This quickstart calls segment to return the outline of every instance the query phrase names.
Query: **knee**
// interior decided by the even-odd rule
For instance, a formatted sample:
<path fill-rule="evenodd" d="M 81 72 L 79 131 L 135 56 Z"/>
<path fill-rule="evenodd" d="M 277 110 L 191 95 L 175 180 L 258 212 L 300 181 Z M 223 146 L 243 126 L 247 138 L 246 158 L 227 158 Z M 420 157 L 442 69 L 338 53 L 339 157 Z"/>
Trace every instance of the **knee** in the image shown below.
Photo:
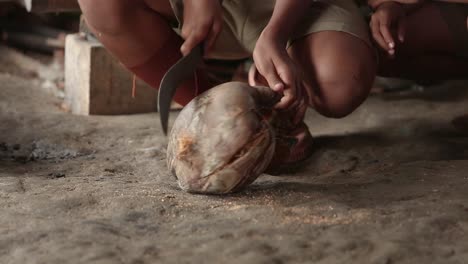
<path fill-rule="evenodd" d="M 137 5 L 127 0 L 108 0 L 104 1 L 88 0 L 78 0 L 80 6 L 87 23 L 90 28 L 95 31 L 103 34 L 114 35 L 118 35 L 125 27 L 127 21 L 128 23 L 128 17 L 136 7 Z"/>
<path fill-rule="evenodd" d="M 362 72 L 355 72 L 351 75 L 345 74 L 338 74 L 334 72 L 331 74 L 325 74 L 317 75 L 316 78 L 317 93 L 312 96 L 312 103 L 317 111 L 324 116 L 332 118 L 342 118 L 352 113 L 367 97 L 372 86 L 374 77 L 372 73 Z"/>
<path fill-rule="evenodd" d="M 334 88 L 328 90 L 335 90 L 332 92 L 328 92 L 321 96 L 320 101 L 316 103 L 316 110 L 321 114 L 327 117 L 332 118 L 341 118 L 345 117 L 350 114 L 363 102 L 363 98 L 366 98 L 362 94 L 362 92 L 356 91 L 361 89 L 360 85 L 351 85 L 346 83 L 337 82 L 325 84 L 322 88 Z"/>
<path fill-rule="evenodd" d="M 348 115 L 356 109 L 366 98 L 372 86 L 376 71 L 376 60 L 374 52 L 370 47 L 361 40 L 351 35 L 340 32 L 326 31 L 313 34 L 306 39 L 300 42 L 296 42 L 290 50 L 291 57 L 300 64 L 304 75 L 305 88 L 309 99 L 309 104 L 321 114 L 328 117 L 340 118 Z"/>

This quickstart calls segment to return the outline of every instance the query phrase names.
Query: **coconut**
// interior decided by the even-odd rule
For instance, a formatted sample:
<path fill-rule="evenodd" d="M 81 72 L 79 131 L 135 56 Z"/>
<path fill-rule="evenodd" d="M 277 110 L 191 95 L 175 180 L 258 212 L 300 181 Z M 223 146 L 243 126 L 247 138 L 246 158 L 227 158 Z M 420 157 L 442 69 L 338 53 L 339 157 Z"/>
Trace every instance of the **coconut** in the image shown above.
<path fill-rule="evenodd" d="M 169 169 L 177 179 L 180 188 L 191 193 L 222 194 L 237 191 L 251 183 L 267 168 L 274 154 L 275 140 L 274 132 L 268 121 L 264 117 L 264 113 L 270 109 L 278 100 L 278 96 L 268 87 L 253 87 L 241 82 L 230 82 L 215 87 L 193 99 L 179 114 L 170 132 L 167 153 L 167 160 Z"/>

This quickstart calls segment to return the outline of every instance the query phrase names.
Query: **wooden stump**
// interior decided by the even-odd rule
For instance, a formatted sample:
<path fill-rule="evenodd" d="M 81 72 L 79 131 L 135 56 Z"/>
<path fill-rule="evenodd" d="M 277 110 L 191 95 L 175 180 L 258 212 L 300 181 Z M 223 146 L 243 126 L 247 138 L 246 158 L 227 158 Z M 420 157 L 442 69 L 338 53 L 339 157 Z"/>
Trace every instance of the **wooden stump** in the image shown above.
<path fill-rule="evenodd" d="M 136 89 L 135 97 L 132 97 L 132 91 L 134 76 L 129 71 L 107 52 L 100 43 L 86 40 L 78 34 L 73 34 L 66 37 L 65 54 L 65 102 L 74 114 L 87 115 L 107 115 L 130 114 L 152 112 L 157 111 L 157 90 L 150 87 L 142 81 L 136 80 Z"/>

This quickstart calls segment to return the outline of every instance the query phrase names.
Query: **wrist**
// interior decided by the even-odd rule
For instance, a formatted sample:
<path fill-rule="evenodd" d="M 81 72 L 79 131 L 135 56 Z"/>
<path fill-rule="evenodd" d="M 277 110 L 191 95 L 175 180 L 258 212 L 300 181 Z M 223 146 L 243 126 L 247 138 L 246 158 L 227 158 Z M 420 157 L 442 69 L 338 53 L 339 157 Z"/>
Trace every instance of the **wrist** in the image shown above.
<path fill-rule="evenodd" d="M 406 13 L 413 10 L 417 9 L 427 1 L 424 0 L 371 0 L 367 2 L 369 6 L 374 12 L 383 7 L 394 7 L 398 6 L 403 9 Z"/>
<path fill-rule="evenodd" d="M 398 2 L 390 1 L 386 1 L 381 3 L 374 8 L 373 7 L 374 12 L 382 8 L 394 8 L 403 9 L 403 4 L 402 4 Z"/>
<path fill-rule="evenodd" d="M 222 5 L 223 0 L 183 0 L 184 6 L 188 1 L 192 1 L 198 4 L 207 4 L 212 5 L 216 4 L 217 6 L 217 4 Z"/>
<path fill-rule="evenodd" d="M 268 26 L 266 27 L 265 27 L 261 34 L 261 37 L 278 43 L 285 44 L 286 44 L 289 38 L 289 37 L 286 31 L 274 26 Z"/>

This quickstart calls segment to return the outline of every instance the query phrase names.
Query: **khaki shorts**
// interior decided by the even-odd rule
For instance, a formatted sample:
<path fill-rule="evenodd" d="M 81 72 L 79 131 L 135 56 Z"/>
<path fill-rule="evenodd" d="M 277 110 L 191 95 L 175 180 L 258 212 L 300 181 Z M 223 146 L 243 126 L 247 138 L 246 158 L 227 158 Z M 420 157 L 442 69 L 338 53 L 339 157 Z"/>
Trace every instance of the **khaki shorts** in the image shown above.
<path fill-rule="evenodd" d="M 223 59 L 243 59 L 251 56 L 256 42 L 271 16 L 275 5 L 275 0 L 223 0 L 222 4 L 224 21 L 223 28 L 210 54 L 205 55 L 210 58 Z M 370 37 L 368 22 L 354 0 L 318 0 L 311 5 L 309 14 L 302 21 L 292 36 L 291 41 L 319 31 L 338 31 L 353 35 L 374 48 L 373 42 Z M 468 5 L 436 2 L 438 7 L 452 34 L 459 56 L 468 57 L 468 31 L 467 27 Z M 179 24 L 177 31 L 181 28 L 183 21 L 183 0 L 169 0 Z"/>
<path fill-rule="evenodd" d="M 224 22 L 223 29 L 214 45 L 212 52 L 207 57 L 219 59 L 240 59 L 250 57 L 253 51 L 256 42 L 262 31 L 269 21 L 275 5 L 275 0 L 223 0 L 222 3 Z M 293 34 L 291 41 L 305 36 L 312 33 L 323 31 L 338 31 L 347 33 L 355 36 L 372 47 L 369 35 L 369 28 L 357 5 L 351 0 L 321 0 L 313 3 L 309 13 L 300 23 L 300 25 Z M 179 23 L 179 30 L 183 22 L 183 0 L 170 0 L 173 9 Z"/>

